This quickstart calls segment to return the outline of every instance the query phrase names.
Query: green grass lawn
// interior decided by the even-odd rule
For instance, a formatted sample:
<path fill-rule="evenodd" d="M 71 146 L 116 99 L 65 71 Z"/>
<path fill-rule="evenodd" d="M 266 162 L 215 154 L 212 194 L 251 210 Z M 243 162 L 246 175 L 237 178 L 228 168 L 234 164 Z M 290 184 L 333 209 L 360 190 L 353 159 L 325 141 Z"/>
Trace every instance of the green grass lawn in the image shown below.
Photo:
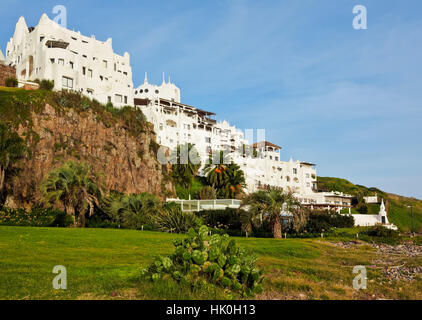
<path fill-rule="evenodd" d="M 222 299 L 229 298 L 227 293 L 220 289 L 201 290 L 180 285 L 172 281 L 161 281 L 154 284 L 140 278 L 140 270 L 151 262 L 157 254 L 169 254 L 174 250 L 170 240 L 184 236 L 155 232 L 145 232 L 130 230 L 38 228 L 22 227 L 0 227 L 0 299 Z M 272 239 L 236 238 L 240 245 L 255 252 L 259 257 L 259 266 L 265 270 L 264 292 L 255 298 L 262 299 L 365 299 L 380 298 L 403 299 L 422 299 L 422 280 L 411 283 L 400 282 L 387 285 L 379 268 L 368 268 L 368 290 L 356 291 L 352 288 L 353 275 L 352 270 L 355 265 L 372 265 L 375 254 L 373 247 L 364 245 L 349 249 L 342 249 L 327 242 L 316 239 L 288 239 L 278 240 Z M 68 290 L 53 290 L 52 281 L 55 276 L 52 272 L 55 265 L 63 265 L 67 268 Z M 416 259 L 409 262 L 420 265 L 422 261 Z"/>

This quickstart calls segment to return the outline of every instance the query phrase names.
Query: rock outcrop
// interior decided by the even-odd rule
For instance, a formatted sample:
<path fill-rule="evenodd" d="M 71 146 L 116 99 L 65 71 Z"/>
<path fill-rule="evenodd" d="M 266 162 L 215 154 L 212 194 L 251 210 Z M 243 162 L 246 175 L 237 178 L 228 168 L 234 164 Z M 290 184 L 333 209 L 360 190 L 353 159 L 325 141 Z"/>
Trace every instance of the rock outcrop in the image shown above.
<path fill-rule="evenodd" d="M 98 114 L 91 110 L 80 112 L 71 108 L 59 108 L 46 104 L 41 112 L 31 112 L 31 126 L 32 136 L 36 137 L 36 142 L 32 144 L 31 151 L 32 155 L 28 156 L 19 163 L 20 172 L 9 181 L 9 192 L 6 202 L 6 206 L 17 207 L 29 207 L 37 203 L 42 199 L 39 189 L 40 184 L 49 171 L 60 166 L 64 162 L 68 160 L 89 162 L 95 171 L 103 177 L 103 182 L 107 190 L 114 190 L 124 193 L 135 193 L 148 192 L 156 195 L 163 199 L 167 196 L 174 194 L 174 187 L 166 173 L 169 168 L 160 164 L 156 158 L 156 151 L 155 134 L 150 123 L 144 122 L 145 129 L 135 138 L 124 122 L 119 120 L 107 125 L 102 121 L 98 119 Z M 27 127 L 20 125 L 17 130 L 22 137 L 27 136 Z"/>

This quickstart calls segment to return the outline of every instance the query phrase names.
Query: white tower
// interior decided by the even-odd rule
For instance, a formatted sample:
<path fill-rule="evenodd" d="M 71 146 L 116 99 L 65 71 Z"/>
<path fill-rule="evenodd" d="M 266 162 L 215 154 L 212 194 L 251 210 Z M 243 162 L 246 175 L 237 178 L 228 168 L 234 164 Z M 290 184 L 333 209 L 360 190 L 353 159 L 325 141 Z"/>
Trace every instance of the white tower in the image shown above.
<path fill-rule="evenodd" d="M 379 214 L 380 220 L 383 224 L 389 224 L 388 218 L 387 217 L 387 213 L 385 207 L 384 201 L 383 199 L 380 207 L 380 208 Z"/>

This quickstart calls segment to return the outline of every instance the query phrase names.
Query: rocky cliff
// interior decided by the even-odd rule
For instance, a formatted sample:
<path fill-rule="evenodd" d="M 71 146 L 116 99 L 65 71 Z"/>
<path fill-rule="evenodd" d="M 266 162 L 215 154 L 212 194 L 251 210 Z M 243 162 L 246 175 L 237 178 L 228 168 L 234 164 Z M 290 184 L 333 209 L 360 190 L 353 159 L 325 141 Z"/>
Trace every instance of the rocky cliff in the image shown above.
<path fill-rule="evenodd" d="M 7 183 L 9 190 L 6 205 L 12 207 L 28 207 L 40 201 L 41 197 L 39 185 L 49 171 L 60 166 L 66 160 L 85 161 L 91 164 L 95 172 L 101 174 L 107 190 L 114 190 L 124 193 L 135 193 L 148 192 L 156 195 L 163 199 L 167 196 L 174 194 L 174 187 L 166 175 L 168 167 L 163 166 L 155 159 L 158 146 L 155 142 L 155 134 L 150 123 L 146 122 L 141 112 L 130 108 L 120 111 L 109 106 L 108 110 L 96 102 L 75 94 L 63 93 L 50 93 L 38 91 L 32 93 L 20 91 L 9 93 L 0 100 L 0 120 L 9 122 L 27 142 L 30 152 L 18 165 L 20 172 Z"/>

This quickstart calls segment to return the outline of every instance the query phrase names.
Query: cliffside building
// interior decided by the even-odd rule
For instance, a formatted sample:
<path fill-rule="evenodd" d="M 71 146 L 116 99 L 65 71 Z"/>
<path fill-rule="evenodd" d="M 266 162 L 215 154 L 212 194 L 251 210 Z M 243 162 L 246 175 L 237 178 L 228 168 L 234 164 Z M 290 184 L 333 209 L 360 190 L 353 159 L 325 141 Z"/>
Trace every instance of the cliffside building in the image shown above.
<path fill-rule="evenodd" d="M 54 90 L 68 89 L 80 92 L 104 104 L 111 102 L 116 106 L 133 105 L 133 91 L 132 72 L 130 64 L 130 55 L 126 52 L 122 57 L 114 52 L 112 46 L 112 38 L 103 41 L 96 40 L 94 36 L 88 37 L 80 33 L 63 28 L 43 14 L 37 26 L 28 28 L 24 18 L 20 18 L 16 25 L 14 35 L 7 44 L 6 53 L 6 64 L 16 67 L 16 75 L 19 81 L 29 81 L 39 79 L 45 79 L 54 80 Z"/>

